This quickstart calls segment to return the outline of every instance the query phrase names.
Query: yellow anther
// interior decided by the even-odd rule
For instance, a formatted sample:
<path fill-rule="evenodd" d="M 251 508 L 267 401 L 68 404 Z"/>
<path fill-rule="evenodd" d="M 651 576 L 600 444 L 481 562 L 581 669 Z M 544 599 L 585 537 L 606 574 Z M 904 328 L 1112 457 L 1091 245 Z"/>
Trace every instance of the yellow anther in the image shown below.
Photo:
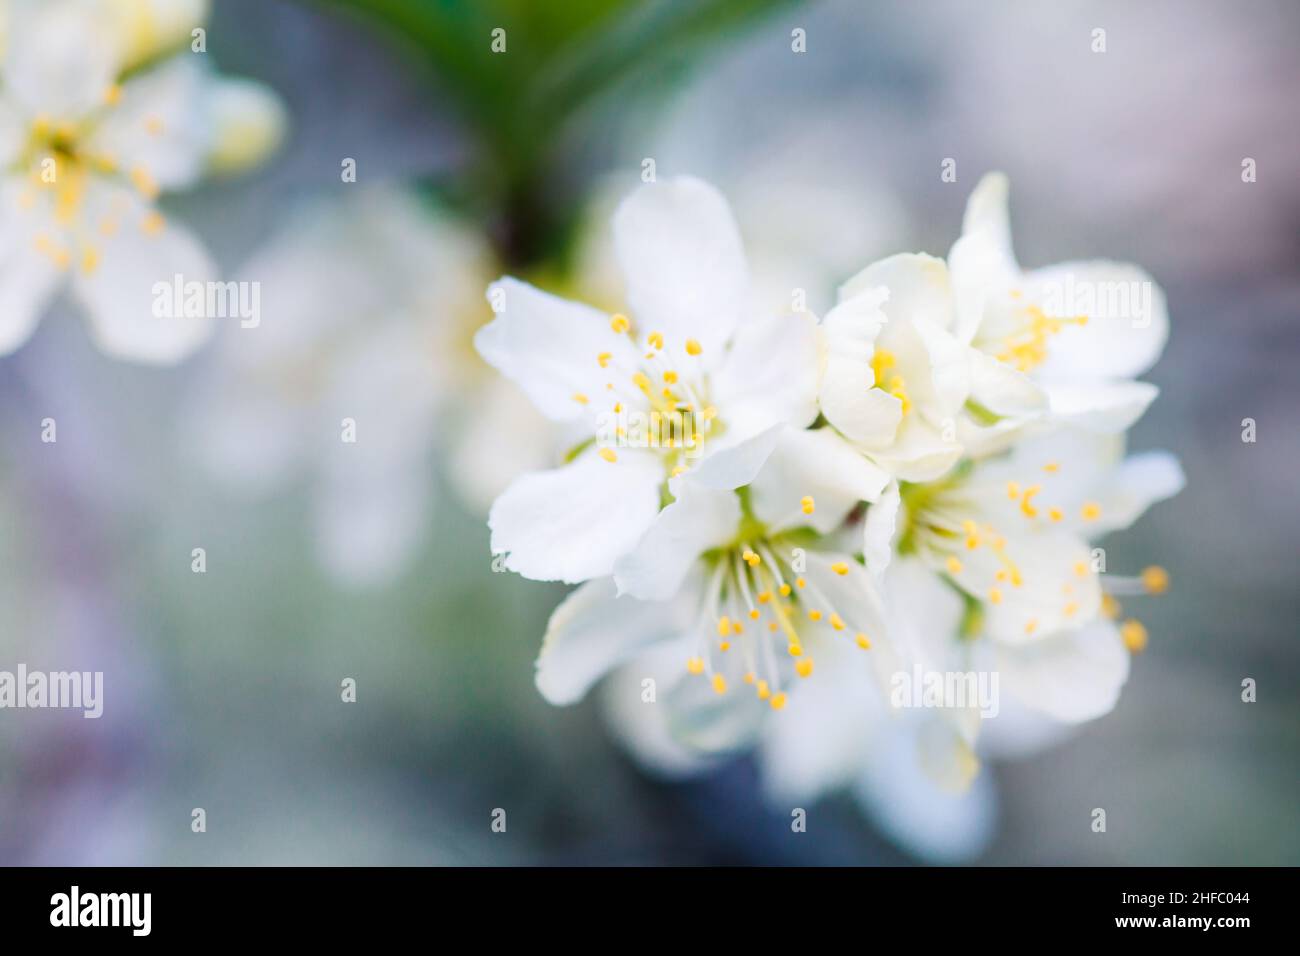
<path fill-rule="evenodd" d="M 719 619 L 717 627 L 718 635 L 721 637 L 727 637 L 731 632 L 731 622 L 729 617 L 724 616 Z"/>
<path fill-rule="evenodd" d="M 999 569 L 995 574 L 995 580 L 1005 583 L 1009 580 L 1010 576 L 1009 572 L 1005 569 Z"/>
<path fill-rule="evenodd" d="M 1121 637 L 1127 649 L 1132 653 L 1139 653 L 1146 648 L 1148 640 L 1148 634 L 1144 626 L 1135 619 L 1128 619 L 1121 626 L 1120 631 Z"/>
<path fill-rule="evenodd" d="M 715 692 L 720 695 L 725 694 L 727 689 L 727 683 L 722 674 L 714 673 L 712 680 L 712 687 Z"/>
<path fill-rule="evenodd" d="M 1017 500 L 1021 493 L 1021 488 L 1018 482 L 1012 481 L 1008 481 L 1007 488 L 1008 497 L 1012 500 Z"/>
<path fill-rule="evenodd" d="M 676 465 L 671 471 L 671 477 L 677 477 L 684 473 L 689 469 L 684 465 Z"/>
<path fill-rule="evenodd" d="M 1052 507 L 1048 512 L 1050 520 L 1054 522 L 1059 522 L 1063 520 L 1064 516 L 1060 508 Z"/>
<path fill-rule="evenodd" d="M 751 550 L 746 550 L 742 556 L 744 561 L 751 567 L 757 567 L 761 562 L 761 557 L 756 553 Z"/>
<path fill-rule="evenodd" d="M 97 269 L 99 262 L 99 253 L 94 247 L 87 247 L 83 252 L 81 264 L 82 271 L 87 275 L 93 274 Z"/>
<path fill-rule="evenodd" d="M 1083 520 L 1088 521 L 1093 521 L 1099 518 L 1101 513 L 1101 509 L 1099 504 L 1095 502 L 1086 502 L 1083 506 L 1081 512 Z"/>
<path fill-rule="evenodd" d="M 767 681 L 763 680 L 759 680 L 756 687 L 757 696 L 761 699 L 767 699 L 770 695 L 770 689 Z"/>
<path fill-rule="evenodd" d="M 752 671 L 746 673 L 743 678 L 744 683 L 751 685 L 755 684 L 756 676 Z"/>
<path fill-rule="evenodd" d="M 1122 607 L 1120 603 L 1113 595 L 1107 593 L 1102 595 L 1101 609 L 1103 615 L 1108 619 L 1113 620 L 1117 619 L 1122 612 Z"/>
<path fill-rule="evenodd" d="M 871 643 L 869 639 L 865 633 L 860 632 L 856 634 L 855 640 L 858 647 L 865 650 L 870 649 Z"/>
<path fill-rule="evenodd" d="M 710 421 L 717 416 L 717 408 L 711 405 L 705 407 L 703 410 L 702 415 L 705 421 Z"/>
<path fill-rule="evenodd" d="M 702 347 L 699 341 L 693 338 L 686 339 L 685 348 L 686 352 L 692 356 L 699 356 L 702 352 Z"/>
<path fill-rule="evenodd" d="M 576 393 L 572 396 L 573 400 L 582 405 L 585 405 L 589 403 L 589 398 L 584 394 L 580 393 Z"/>
<path fill-rule="evenodd" d="M 1057 473 L 1059 471 L 1060 467 L 1059 463 L 1052 461 L 1044 464 L 1043 467 L 1044 472 L 1051 474 Z"/>
<path fill-rule="evenodd" d="M 612 357 L 612 353 L 606 351 L 598 354 L 597 359 L 599 365 L 602 369 L 607 367 Z"/>
<path fill-rule="evenodd" d="M 626 316 L 622 314 L 614 314 L 611 318 L 611 329 L 616 333 L 622 334 L 627 332 L 630 328 L 630 322 Z"/>
<path fill-rule="evenodd" d="M 764 591 L 757 594 L 757 599 L 760 604 L 766 604 L 771 600 L 772 596 L 770 591 Z"/>
<path fill-rule="evenodd" d="M 1073 566 L 1074 574 L 1079 577 L 1084 577 L 1087 575 L 1088 567 L 1085 561 L 1077 561 Z"/>
<path fill-rule="evenodd" d="M 831 569 L 839 576 L 846 576 L 849 571 L 849 567 L 847 563 L 843 562 L 837 562 L 831 565 Z"/>
<path fill-rule="evenodd" d="M 845 629 L 845 623 L 841 617 L 836 613 L 832 613 L 830 616 L 829 621 L 834 630 L 839 631 Z"/>
<path fill-rule="evenodd" d="M 744 631 L 743 624 L 738 620 L 734 620 L 732 623 L 732 631 L 733 635 L 741 635 Z"/>
<path fill-rule="evenodd" d="M 801 498 L 800 503 L 801 509 L 804 514 L 809 515 L 813 514 L 815 510 L 815 502 L 812 496 L 805 496 Z"/>
<path fill-rule="evenodd" d="M 617 454 L 612 448 L 603 448 L 598 451 L 601 458 L 608 462 L 613 463 L 617 461 Z"/>
<path fill-rule="evenodd" d="M 120 101 L 122 93 L 122 89 L 120 85 L 116 84 L 112 84 L 106 88 L 104 96 L 104 102 L 111 107 L 117 105 Z"/>
<path fill-rule="evenodd" d="M 980 539 L 975 535 L 970 535 L 965 540 L 965 545 L 968 550 L 977 550 L 980 544 Z"/>
<path fill-rule="evenodd" d="M 761 615 L 761 611 L 756 608 L 750 610 L 749 615 L 752 620 L 758 620 Z"/>
<path fill-rule="evenodd" d="M 165 219 L 160 213 L 153 211 L 146 215 L 141 222 L 141 227 L 146 235 L 155 236 L 161 233 L 165 227 Z"/>
<path fill-rule="evenodd" d="M 990 603 L 997 605 L 1001 603 L 1003 598 L 1002 591 L 998 588 L 994 587 L 989 589 L 988 596 Z"/>
<path fill-rule="evenodd" d="M 160 191 L 158 185 L 146 168 L 138 166 L 131 170 L 130 177 L 132 183 L 140 194 L 149 200 L 156 199 Z"/>
<path fill-rule="evenodd" d="M 1038 624 L 1037 619 L 1029 619 L 1025 625 L 1024 630 L 1027 635 L 1031 635 L 1036 631 Z"/>
<path fill-rule="evenodd" d="M 822 611 L 815 609 L 808 610 L 808 618 L 814 622 L 819 622 L 822 617 Z"/>
<path fill-rule="evenodd" d="M 1143 586 L 1148 593 L 1157 595 L 1165 593 L 1169 586 L 1169 576 L 1166 570 L 1159 566 L 1150 566 L 1141 571 L 1141 579 Z"/>
<path fill-rule="evenodd" d="M 1077 602 L 1070 601 L 1063 607 L 1063 612 L 1066 617 L 1073 617 L 1078 612 L 1079 606 Z"/>
<path fill-rule="evenodd" d="M 792 592 L 790 585 L 785 583 L 782 583 L 779 588 L 780 595 L 784 597 L 789 596 Z"/>
<path fill-rule="evenodd" d="M 787 696 L 783 691 L 773 696 L 769 703 L 773 710 L 779 711 L 785 707 L 787 702 Z"/>
<path fill-rule="evenodd" d="M 676 372 L 671 370 L 668 370 L 663 373 L 663 380 L 668 384 L 675 384 L 678 380 L 678 376 Z"/>
<path fill-rule="evenodd" d="M 769 622 L 768 629 L 772 632 L 776 632 L 779 628 L 779 621 L 774 620 Z"/>
<path fill-rule="evenodd" d="M 813 671 L 813 661 L 809 658 L 804 658 L 796 662 L 795 669 L 797 674 L 801 677 L 805 678 L 810 676 Z"/>
<path fill-rule="evenodd" d="M 632 382 L 642 391 L 648 393 L 652 386 L 648 376 L 641 372 L 635 372 L 631 378 Z"/>
<path fill-rule="evenodd" d="M 802 646 L 796 643 L 791 643 L 787 649 L 790 656 L 797 658 L 803 654 L 803 650 Z"/>
<path fill-rule="evenodd" d="M 720 641 L 719 647 L 721 652 L 726 652 L 730 649 L 731 645 L 729 641 Z"/>
<path fill-rule="evenodd" d="M 698 675 L 703 673 L 704 669 L 704 662 L 702 658 L 698 657 L 692 657 L 687 660 L 686 666 L 689 673 L 693 675 Z"/>
<path fill-rule="evenodd" d="M 947 557 L 946 564 L 947 569 L 952 575 L 960 574 L 963 568 L 962 562 L 954 556 Z"/>
<path fill-rule="evenodd" d="M 801 577 L 796 579 L 795 584 L 796 587 L 802 589 L 806 587 L 806 581 Z"/>
<path fill-rule="evenodd" d="M 1032 485 L 1025 489 L 1021 503 L 1021 511 L 1027 517 L 1034 518 L 1038 512 L 1032 505 L 1032 499 L 1042 491 L 1042 485 Z"/>
<path fill-rule="evenodd" d="M 651 332 L 647 338 L 648 345 L 657 350 L 663 349 L 664 345 L 664 339 L 662 333 L 656 332 Z"/>

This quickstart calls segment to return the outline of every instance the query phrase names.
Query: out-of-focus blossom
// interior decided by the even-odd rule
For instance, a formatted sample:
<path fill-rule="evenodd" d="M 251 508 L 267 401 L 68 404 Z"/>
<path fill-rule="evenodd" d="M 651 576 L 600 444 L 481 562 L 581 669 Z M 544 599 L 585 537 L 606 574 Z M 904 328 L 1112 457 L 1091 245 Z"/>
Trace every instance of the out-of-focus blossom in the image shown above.
<path fill-rule="evenodd" d="M 547 460 L 554 443 L 544 423 L 512 387 L 487 371 L 470 346 L 473 333 L 491 315 L 480 294 L 490 275 L 492 258 L 482 238 L 410 191 L 384 186 L 357 186 L 341 199 L 317 202 L 300 211 L 239 272 L 263 290 L 259 325 L 227 330 L 197 416 L 189 425 L 211 470 L 250 491 L 267 491 L 300 474 L 310 479 L 318 549 L 323 564 L 340 579 L 356 584 L 379 584 L 404 567 L 424 538 L 435 490 L 434 462 L 443 439 L 449 467 L 469 495 L 480 499 L 499 492 L 509 476 Z"/>
<path fill-rule="evenodd" d="M 223 80 L 208 67 L 205 54 L 188 47 L 191 29 L 201 24 L 204 3 L 127 4 L 110 0 L 15 0 L 4 6 L 4 53 L 0 68 L 0 355 L 23 345 L 58 292 L 67 286 L 87 317 L 95 344 L 114 357 L 153 363 L 175 363 L 198 347 L 212 332 L 212 316 L 157 314 L 156 283 L 213 281 L 217 270 L 201 243 L 187 228 L 170 221 L 155 207 L 160 195 L 193 187 L 212 166 L 228 172 L 257 163 L 276 145 L 284 122 L 281 107 L 271 94 L 253 83 Z"/>
<path fill-rule="evenodd" d="M 616 246 L 627 285 L 627 301 L 636 320 L 558 298 L 509 277 L 488 290 L 498 316 L 476 336 L 476 345 L 487 361 L 517 383 L 545 416 L 558 423 L 586 422 L 593 439 L 563 468 L 521 476 L 494 504 L 489 519 L 492 552 L 505 555 L 505 566 L 529 578 L 574 583 L 608 575 L 656 518 L 666 480 L 709 461 L 710 456 L 779 423 L 808 426 L 816 415 L 817 333 L 812 315 L 755 317 L 742 243 L 726 202 L 713 188 L 689 177 L 644 186 L 621 204 L 614 221 Z"/>

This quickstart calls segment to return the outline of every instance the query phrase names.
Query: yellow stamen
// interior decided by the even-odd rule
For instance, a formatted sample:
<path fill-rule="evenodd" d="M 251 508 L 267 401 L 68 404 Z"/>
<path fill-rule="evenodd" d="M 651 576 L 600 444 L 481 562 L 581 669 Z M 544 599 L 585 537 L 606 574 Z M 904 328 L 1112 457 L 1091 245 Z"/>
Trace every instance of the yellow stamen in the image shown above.
<path fill-rule="evenodd" d="M 1143 586 L 1148 593 L 1156 595 L 1165 593 L 1169 586 L 1169 576 L 1166 570 L 1159 566 L 1150 566 L 1141 571 L 1141 579 Z"/>
<path fill-rule="evenodd" d="M 813 673 L 813 661 L 809 658 L 805 658 L 798 661 L 795 666 L 795 670 L 800 677 L 807 678 Z"/>
<path fill-rule="evenodd" d="M 712 680 L 712 686 L 715 693 L 721 695 L 726 693 L 727 687 L 726 681 L 722 674 L 714 673 Z"/>
<path fill-rule="evenodd" d="M 703 673 L 704 669 L 704 662 L 702 658 L 698 657 L 693 657 L 688 659 L 686 666 L 689 673 L 693 675 L 698 675 Z"/>
<path fill-rule="evenodd" d="M 589 400 L 587 396 L 581 393 L 576 393 L 572 396 L 573 400 L 582 405 L 588 404 Z"/>
<path fill-rule="evenodd" d="M 702 347 L 699 341 L 693 338 L 691 338 L 686 340 L 685 347 L 686 352 L 692 356 L 699 356 L 702 352 Z"/>
<path fill-rule="evenodd" d="M 1083 520 L 1088 521 L 1093 521 L 1099 518 L 1101 513 L 1101 509 L 1099 504 L 1095 502 L 1087 502 L 1083 505 L 1081 513 Z"/>
<path fill-rule="evenodd" d="M 627 332 L 630 328 L 630 322 L 626 316 L 622 314 L 616 314 L 611 317 L 611 329 L 616 333 L 622 334 Z"/>
<path fill-rule="evenodd" d="M 1120 629 L 1121 637 L 1127 649 L 1132 653 L 1137 654 L 1144 650 L 1148 642 L 1148 634 L 1144 626 L 1135 619 L 1128 619 L 1122 624 Z"/>
<path fill-rule="evenodd" d="M 960 574 L 963 568 L 962 562 L 954 556 L 947 557 L 946 564 L 947 569 L 952 575 Z"/>
<path fill-rule="evenodd" d="M 610 463 L 615 463 L 617 460 L 617 454 L 612 448 L 603 448 L 598 451 L 601 458 Z"/>
<path fill-rule="evenodd" d="M 870 641 L 865 633 L 858 632 L 855 639 L 857 646 L 865 650 L 870 649 L 871 645 Z"/>
<path fill-rule="evenodd" d="M 662 333 L 656 332 L 651 332 L 647 339 L 648 344 L 656 350 L 661 350 L 664 346 L 664 339 Z"/>
<path fill-rule="evenodd" d="M 839 576 L 846 576 L 849 571 L 849 567 L 847 563 L 843 562 L 837 562 L 831 565 L 831 569 Z"/>
<path fill-rule="evenodd" d="M 770 705 L 773 710 L 779 711 L 784 708 L 787 702 L 787 696 L 783 691 L 773 696 L 770 701 Z"/>

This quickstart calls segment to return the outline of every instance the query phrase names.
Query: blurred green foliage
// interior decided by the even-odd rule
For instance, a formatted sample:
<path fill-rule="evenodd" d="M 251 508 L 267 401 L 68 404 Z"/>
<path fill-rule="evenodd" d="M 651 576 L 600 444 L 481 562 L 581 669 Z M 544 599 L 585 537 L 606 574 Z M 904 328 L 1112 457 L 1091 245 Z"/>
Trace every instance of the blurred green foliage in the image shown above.
<path fill-rule="evenodd" d="M 593 102 L 612 90 L 631 98 L 665 92 L 661 71 L 682 73 L 703 54 L 775 11 L 798 0 L 317 0 L 328 6 L 345 9 L 389 32 L 440 79 L 436 108 L 452 107 L 477 146 L 471 167 L 437 186 L 444 199 L 468 207 L 468 213 L 486 223 L 504 262 L 514 266 L 530 266 L 562 255 L 577 212 L 573 171 L 588 166 L 574 152 L 584 149 L 584 132 L 594 132 Z"/>

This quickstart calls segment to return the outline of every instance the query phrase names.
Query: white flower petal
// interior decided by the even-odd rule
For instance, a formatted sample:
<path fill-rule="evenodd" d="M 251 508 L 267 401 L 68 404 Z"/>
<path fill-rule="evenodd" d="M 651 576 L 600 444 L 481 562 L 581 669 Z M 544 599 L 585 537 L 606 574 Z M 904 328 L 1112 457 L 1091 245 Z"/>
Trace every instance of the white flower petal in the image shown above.
<path fill-rule="evenodd" d="M 1009 178 L 1001 172 L 989 172 L 981 179 L 969 197 L 963 219 L 962 235 L 982 235 L 989 241 L 991 248 L 997 251 L 997 259 L 991 261 L 999 267 L 999 278 L 1004 280 L 1019 272 L 1014 255 L 1009 216 Z"/>
<path fill-rule="evenodd" d="M 1063 423 L 1107 434 L 1117 434 L 1127 430 L 1140 418 L 1158 394 L 1158 387 L 1147 383 L 1131 381 L 1098 381 L 1085 384 L 1049 384 L 1045 386 L 1052 417 Z"/>
<path fill-rule="evenodd" d="M 811 527 L 822 535 L 836 529 L 860 502 L 877 500 L 889 480 L 888 473 L 862 455 L 831 428 L 805 430 L 792 428 L 784 430 L 776 447 L 750 485 L 754 514 L 775 532 L 803 526 Z M 814 510 L 810 515 L 803 512 L 801 502 L 806 496 L 814 499 Z"/>
<path fill-rule="evenodd" d="M 723 347 L 740 321 L 748 293 L 747 269 L 738 229 L 725 199 L 712 186 L 692 177 L 680 177 L 644 185 L 622 202 L 614 215 L 613 226 L 617 255 L 627 284 L 627 300 L 641 333 L 661 332 L 673 347 L 693 337 L 702 344 L 704 363 L 720 359 Z"/>
<path fill-rule="evenodd" d="M 203 25 L 207 18 L 209 5 L 208 0 L 109 0 L 108 6 L 124 56 L 123 67 L 130 67 L 151 59 L 162 53 L 190 44 L 193 29 Z"/>
<path fill-rule="evenodd" d="M 817 416 L 818 338 L 816 321 L 810 314 L 776 316 L 746 323 L 738 329 L 725 358 L 710 377 L 710 395 L 727 430 L 722 439 L 729 444 L 743 440 L 776 423 L 787 423 L 801 428 L 810 424 Z"/>
<path fill-rule="evenodd" d="M 92 338 L 100 349 L 113 357 L 154 364 L 172 364 L 183 360 L 208 340 L 215 329 L 214 316 L 154 315 L 155 304 L 164 287 L 173 287 L 175 276 L 181 276 L 183 284 L 215 282 L 219 272 L 201 243 L 186 227 L 163 221 L 145 205 L 125 202 L 118 231 L 97 247 L 97 260 L 92 269 L 80 264 L 73 280 L 73 293 L 87 314 Z"/>
<path fill-rule="evenodd" d="M 893 440 L 902 417 L 902 402 L 878 387 L 871 362 L 875 349 L 875 342 L 886 320 L 881 307 L 888 297 L 888 289 L 869 287 L 844 300 L 826 315 L 822 324 L 825 341 L 825 364 L 819 391 L 820 406 L 828 421 L 849 438 L 868 448 L 887 447 Z"/>
<path fill-rule="evenodd" d="M 688 480 L 676 485 L 677 499 L 659 513 L 633 550 L 615 563 L 614 576 L 620 594 L 627 594 L 642 600 L 664 601 L 676 594 L 687 574 L 705 551 L 730 541 L 736 534 L 742 517 L 739 499 L 734 491 L 712 489 Z"/>
<path fill-rule="evenodd" d="M 1028 300 L 1039 303 L 1050 316 L 1088 315 L 1086 326 L 1068 325 L 1049 339 L 1046 361 L 1034 371 L 1041 381 L 1086 381 L 1099 378 L 1112 379 L 1137 378 L 1157 361 L 1168 339 L 1169 322 L 1165 297 L 1159 286 L 1145 270 L 1130 264 L 1105 261 L 1065 262 L 1025 274 L 1025 294 Z"/>
<path fill-rule="evenodd" d="M 595 408 L 575 398 L 580 395 L 592 402 L 604 396 L 614 371 L 600 366 L 598 355 L 611 352 L 611 363 L 625 369 L 638 367 L 638 355 L 629 338 L 612 330 L 610 317 L 594 308 L 559 298 L 508 276 L 492 284 L 488 294 L 489 301 L 497 298 L 501 308 L 493 320 L 476 333 L 475 346 L 486 361 L 519 385 L 545 416 L 557 422 L 592 417 Z"/>
<path fill-rule="evenodd" d="M 110 159 L 122 173 L 144 177 L 163 190 L 176 190 L 192 185 L 203 171 L 212 134 L 204 89 L 213 79 L 195 57 L 183 56 L 174 58 L 129 80 L 123 85 L 117 105 L 107 110 L 103 119 L 86 139 L 85 147 L 90 153 Z"/>
<path fill-rule="evenodd" d="M 52 258 L 37 251 L 31 213 L 23 208 L 19 198 L 26 187 L 21 179 L 7 178 L 0 187 L 0 355 L 8 354 L 20 347 L 29 339 L 65 277 Z"/>
<path fill-rule="evenodd" d="M 1116 628 L 1108 620 L 1098 620 L 1083 628 L 1047 635 L 1036 641 L 1015 646 L 995 645 L 995 658 L 1002 688 L 1032 709 L 1063 722 L 1078 723 L 1099 717 L 1113 709 L 1130 669 L 1129 655 Z"/>
<path fill-rule="evenodd" d="M 911 414 L 904 417 L 894 444 L 883 450 L 870 451 L 871 457 L 897 479 L 910 482 L 934 481 L 949 471 L 961 457 L 963 448 L 957 440 L 954 425 L 952 441 L 940 431 Z"/>
<path fill-rule="evenodd" d="M 683 661 L 692 654 L 692 638 L 656 647 L 613 671 L 599 688 L 598 699 L 605 724 L 624 750 L 630 753 L 643 770 L 659 778 L 675 780 L 693 776 L 708 770 L 717 763 L 717 757 L 686 746 L 673 735 L 669 707 L 659 696 L 668 692 L 678 683 L 678 676 L 684 673 Z M 656 698 L 648 703 L 643 697 L 646 679 L 655 680 Z"/>
<path fill-rule="evenodd" d="M 0 67 L 5 93 L 16 101 L 31 118 L 42 116 L 53 122 L 77 121 L 105 102 L 121 62 L 121 54 L 104 7 L 72 0 L 42 0 L 8 4 L 8 43 Z"/>
<path fill-rule="evenodd" d="M 986 540 L 977 550 L 963 552 L 964 571 L 956 576 L 956 581 L 984 603 L 985 626 L 995 640 L 1016 644 L 1032 644 L 1059 630 L 1077 629 L 1099 613 L 1101 597 L 1098 575 L 1091 570 L 1091 553 L 1086 543 L 1074 535 L 1061 531 L 1042 530 L 1006 537 L 1005 554 L 1018 569 L 1022 583 L 1018 587 L 1010 580 L 990 585 L 1004 565 Z M 990 592 L 994 587 L 1000 596 L 1000 602 L 993 603 Z"/>
<path fill-rule="evenodd" d="M 930 862 L 953 863 L 971 859 L 979 854 L 991 841 L 997 820 L 997 797 L 988 773 L 977 776 L 965 793 L 956 793 L 940 788 L 925 772 L 915 737 L 910 733 L 884 735 L 880 752 L 861 775 L 855 789 L 856 798 L 885 834 L 898 844 Z"/>
<path fill-rule="evenodd" d="M 866 569 L 875 577 L 881 575 L 890 564 L 897 527 L 897 521 L 901 506 L 901 497 L 897 481 L 890 481 L 883 491 L 879 499 L 869 507 L 863 525 L 863 551 Z"/>
<path fill-rule="evenodd" d="M 660 642 L 672 641 L 680 637 L 683 622 L 676 617 L 674 609 L 680 602 L 669 603 L 643 602 L 627 596 L 617 598 L 613 579 L 601 578 L 584 584 L 568 596 L 551 615 L 537 665 L 536 684 L 543 696 L 552 704 L 563 705 L 575 703 L 583 697 L 591 686 L 609 671 Z"/>
<path fill-rule="evenodd" d="M 675 494 L 678 483 L 688 478 L 701 486 L 721 490 L 731 490 L 749 484 L 759 472 L 789 427 L 779 423 L 738 443 L 708 452 L 702 460 L 683 476 L 673 479 L 670 485 Z"/>
<path fill-rule="evenodd" d="M 1100 515 L 1096 523 L 1098 530 L 1115 530 L 1127 528 L 1134 522 L 1152 505 L 1178 494 L 1185 485 L 1186 479 L 1178 459 L 1166 451 L 1150 451 L 1128 457 L 1121 463 L 1099 494 Z"/>
<path fill-rule="evenodd" d="M 659 511 L 659 489 L 663 479 L 661 463 L 651 455 L 622 449 L 617 462 L 611 463 L 590 452 L 562 468 L 523 475 L 514 481 L 494 504 L 489 515 L 492 553 L 506 554 L 505 567 L 533 580 L 557 580 L 572 583 L 612 574 L 616 561 L 634 547 Z"/>
<path fill-rule="evenodd" d="M 1038 416 L 1048 408 L 1048 395 L 1030 377 L 993 357 L 977 350 L 971 350 L 969 356 L 971 375 L 971 399 L 995 415 L 1020 419 Z"/>
<path fill-rule="evenodd" d="M 944 330 L 952 324 L 952 299 L 946 263 L 941 259 L 924 254 L 904 253 L 892 256 L 869 265 L 842 286 L 839 293 L 841 303 L 862 293 L 883 287 L 888 289 L 889 295 L 883 309 L 890 323 L 912 325 L 925 322 Z"/>

